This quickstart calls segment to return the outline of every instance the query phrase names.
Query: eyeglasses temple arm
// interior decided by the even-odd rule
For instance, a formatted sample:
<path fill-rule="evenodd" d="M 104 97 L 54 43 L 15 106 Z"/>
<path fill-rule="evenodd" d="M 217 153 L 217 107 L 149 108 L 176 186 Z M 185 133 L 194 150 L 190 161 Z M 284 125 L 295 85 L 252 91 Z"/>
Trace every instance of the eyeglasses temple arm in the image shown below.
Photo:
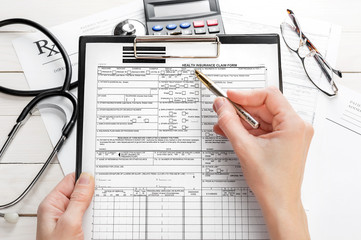
<path fill-rule="evenodd" d="M 297 21 L 295 16 L 294 15 L 293 11 L 289 9 L 287 9 L 287 14 L 288 12 L 289 16 L 296 27 L 296 31 L 299 35 L 300 31 L 300 28 Z"/>
<path fill-rule="evenodd" d="M 326 76 L 328 81 L 331 82 L 332 78 L 328 72 L 325 67 L 326 62 L 318 55 L 314 55 L 314 57 L 315 59 L 322 71 L 325 75 Z"/>
<path fill-rule="evenodd" d="M 338 70 L 334 69 L 323 59 L 322 55 L 315 55 L 314 57 L 324 73 L 327 77 L 330 82 L 331 77 L 328 73 L 325 67 L 325 65 L 329 67 L 332 71 L 333 72 L 339 77 L 342 78 L 342 72 Z M 322 62 L 324 64 L 321 64 L 321 60 Z"/>
<path fill-rule="evenodd" d="M 335 74 L 341 78 L 342 78 L 342 72 L 338 70 L 332 68 L 332 70 Z"/>

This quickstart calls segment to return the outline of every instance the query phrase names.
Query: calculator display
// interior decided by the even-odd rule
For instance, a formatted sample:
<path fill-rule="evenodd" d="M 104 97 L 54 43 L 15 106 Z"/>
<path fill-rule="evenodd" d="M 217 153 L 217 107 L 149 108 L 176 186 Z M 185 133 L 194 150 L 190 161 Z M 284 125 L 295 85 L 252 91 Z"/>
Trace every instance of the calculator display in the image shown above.
<path fill-rule="evenodd" d="M 219 5 L 218 0 L 144 0 L 144 6 L 147 29 L 149 35 L 193 35 L 216 34 L 224 34 L 224 28 Z"/>
<path fill-rule="evenodd" d="M 154 13 L 155 17 L 168 17 L 180 15 L 190 15 L 194 14 L 207 13 L 211 11 L 210 6 L 210 4 L 208 0 L 204 0 L 200 1 L 189 2 L 179 3 L 174 3 L 166 5 L 155 5 L 154 8 Z M 182 11 L 178 10 L 182 8 Z"/>

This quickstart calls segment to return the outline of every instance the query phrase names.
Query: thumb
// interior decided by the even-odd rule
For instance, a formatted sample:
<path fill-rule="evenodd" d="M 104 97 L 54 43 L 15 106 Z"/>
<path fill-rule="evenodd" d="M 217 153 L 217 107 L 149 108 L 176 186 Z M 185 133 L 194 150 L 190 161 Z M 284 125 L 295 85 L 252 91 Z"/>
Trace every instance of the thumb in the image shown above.
<path fill-rule="evenodd" d="M 215 98 L 214 108 L 217 113 L 218 117 L 218 124 L 219 126 L 230 141 L 235 151 L 242 151 L 239 153 L 243 153 L 253 141 L 253 136 L 246 130 L 241 122 L 241 120 L 231 103 L 227 99 L 222 97 Z"/>
<path fill-rule="evenodd" d="M 86 210 L 89 206 L 92 199 L 92 197 L 94 193 L 94 180 L 93 176 L 87 173 L 82 173 L 77 181 L 72 194 L 71 194 L 69 203 L 67 209 L 66 208 L 66 213 L 72 216 L 73 220 L 81 222 L 84 214 Z"/>

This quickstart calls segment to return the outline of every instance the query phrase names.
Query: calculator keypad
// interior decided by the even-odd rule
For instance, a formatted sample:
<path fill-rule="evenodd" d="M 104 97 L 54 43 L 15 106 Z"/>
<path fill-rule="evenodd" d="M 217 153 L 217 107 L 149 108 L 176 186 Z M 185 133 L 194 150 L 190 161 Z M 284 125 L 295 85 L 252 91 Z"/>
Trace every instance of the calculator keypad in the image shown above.
<path fill-rule="evenodd" d="M 175 20 L 171 22 L 169 21 L 160 22 L 162 21 L 152 22 L 148 22 L 149 35 L 196 35 L 213 34 L 224 33 L 224 30 L 222 21 L 221 16 L 214 16 L 208 19 L 196 19 L 187 21 L 177 21 Z"/>

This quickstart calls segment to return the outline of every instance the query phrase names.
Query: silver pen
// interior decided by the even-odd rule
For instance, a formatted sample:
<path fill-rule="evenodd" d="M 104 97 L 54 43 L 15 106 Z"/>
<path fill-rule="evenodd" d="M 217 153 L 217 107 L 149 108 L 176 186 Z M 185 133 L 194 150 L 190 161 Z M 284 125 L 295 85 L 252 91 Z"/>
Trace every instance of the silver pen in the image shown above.
<path fill-rule="evenodd" d="M 235 103 L 228 98 L 226 93 L 210 79 L 204 74 L 201 72 L 195 69 L 195 73 L 198 79 L 212 92 L 217 96 L 223 97 L 227 99 L 234 107 L 238 115 L 250 125 L 255 129 L 259 128 L 260 125 L 258 121 L 253 118 L 243 107 L 238 104 Z"/>

